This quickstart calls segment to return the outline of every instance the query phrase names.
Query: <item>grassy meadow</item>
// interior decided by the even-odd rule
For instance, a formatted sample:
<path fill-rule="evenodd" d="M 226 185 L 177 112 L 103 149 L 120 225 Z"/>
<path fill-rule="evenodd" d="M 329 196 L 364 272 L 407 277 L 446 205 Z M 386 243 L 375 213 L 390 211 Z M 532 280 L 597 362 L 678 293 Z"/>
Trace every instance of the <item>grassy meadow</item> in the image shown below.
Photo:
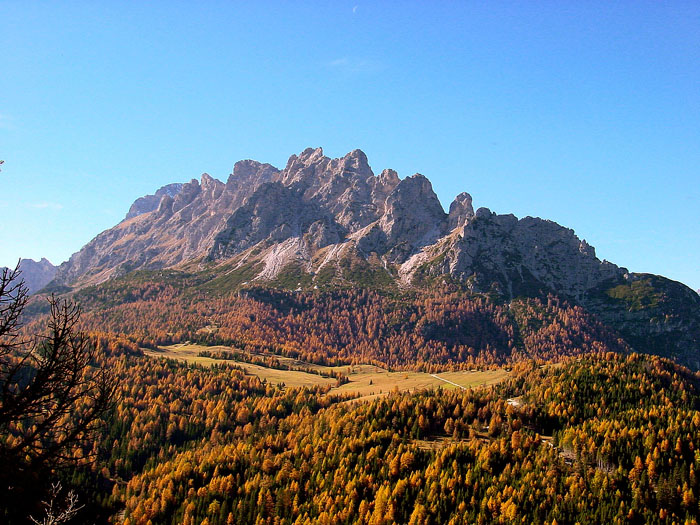
<path fill-rule="evenodd" d="M 356 394 L 359 399 L 366 400 L 385 395 L 395 389 L 402 391 L 413 391 L 437 387 L 447 389 L 480 387 L 495 384 L 505 379 L 510 373 L 503 369 L 480 371 L 455 371 L 432 374 L 424 372 L 400 371 L 389 371 L 381 367 L 369 364 L 336 366 L 332 367 L 310 363 L 279 355 L 269 356 L 257 355 L 257 357 L 274 357 L 281 365 L 329 374 L 340 372 L 348 377 L 348 382 L 337 387 L 336 379 L 301 370 L 281 370 L 251 363 L 229 359 L 217 359 L 198 355 L 204 350 L 213 354 L 220 352 L 241 351 L 227 346 L 206 346 L 186 343 L 160 347 L 156 350 L 144 349 L 146 356 L 161 357 L 207 366 L 226 363 L 236 364 L 244 368 L 247 375 L 254 375 L 272 384 L 283 384 L 287 387 L 296 387 L 320 385 L 332 385 L 331 394 Z"/>

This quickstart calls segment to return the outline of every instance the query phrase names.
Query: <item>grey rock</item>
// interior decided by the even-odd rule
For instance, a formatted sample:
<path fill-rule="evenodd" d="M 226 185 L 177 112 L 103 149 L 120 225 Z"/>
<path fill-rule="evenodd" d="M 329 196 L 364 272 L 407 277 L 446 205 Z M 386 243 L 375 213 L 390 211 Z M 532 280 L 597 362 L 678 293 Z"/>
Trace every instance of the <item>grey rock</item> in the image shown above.
<path fill-rule="evenodd" d="M 270 166 L 251 161 L 243 161 L 235 165 L 226 185 L 206 174 L 202 175 L 201 182 L 194 179 L 184 184 L 170 185 L 178 191 L 163 191 L 156 205 L 152 205 L 153 200 L 142 201 L 135 209 L 139 213 L 126 219 L 113 228 L 101 233 L 59 267 L 56 277 L 57 283 L 66 284 L 79 282 L 83 284 L 97 283 L 135 269 L 171 267 L 206 255 L 213 245 L 215 236 L 223 229 L 230 216 L 259 185 L 276 177 L 279 171 Z"/>
<path fill-rule="evenodd" d="M 463 227 L 467 221 L 474 217 L 474 212 L 472 204 L 472 198 L 467 192 L 461 192 L 451 204 L 449 209 L 448 228 L 450 231 L 454 229 Z"/>
<path fill-rule="evenodd" d="M 389 262 L 402 262 L 422 247 L 434 243 L 446 231 L 447 217 L 442 208 L 429 180 L 420 174 L 416 174 L 399 182 L 385 200 L 383 213 L 376 226 L 369 230 L 359 241 L 358 246 L 366 253 L 374 252 L 386 256 Z"/>
<path fill-rule="evenodd" d="M 49 260 L 43 258 L 38 262 L 31 259 L 20 259 L 19 263 L 20 277 L 22 279 L 30 294 L 35 293 L 45 287 L 48 283 L 52 281 L 57 269 Z M 1 271 L 6 268 L 0 268 Z"/>
<path fill-rule="evenodd" d="M 343 228 L 333 220 L 331 215 L 315 202 L 305 199 L 302 188 L 286 186 L 279 182 L 263 184 L 246 201 L 227 221 L 225 228 L 216 237 L 210 255 L 211 259 L 220 259 L 233 256 L 263 241 L 269 241 L 270 244 L 282 242 L 292 237 L 300 238 L 308 232 L 312 235 L 318 248 L 322 246 L 330 239 L 339 239 Z"/>
<path fill-rule="evenodd" d="M 125 218 L 129 219 L 142 214 L 151 212 L 157 209 L 163 197 L 167 196 L 174 197 L 181 191 L 183 185 L 180 183 L 173 183 L 162 187 L 156 191 L 154 195 L 147 195 L 136 200 L 131 206 Z"/>
<path fill-rule="evenodd" d="M 514 215 L 497 215 L 484 208 L 480 208 L 472 219 L 465 223 L 459 236 L 450 242 L 443 244 L 438 263 L 430 270 L 433 275 L 447 274 L 469 283 L 475 291 L 487 292 L 495 287 L 508 298 L 530 293 L 535 290 L 556 292 L 577 300 L 581 299 L 587 291 L 603 282 L 621 277 L 626 270 L 596 258 L 594 249 L 577 237 L 573 231 L 550 221 L 529 217 L 519 220 Z"/>

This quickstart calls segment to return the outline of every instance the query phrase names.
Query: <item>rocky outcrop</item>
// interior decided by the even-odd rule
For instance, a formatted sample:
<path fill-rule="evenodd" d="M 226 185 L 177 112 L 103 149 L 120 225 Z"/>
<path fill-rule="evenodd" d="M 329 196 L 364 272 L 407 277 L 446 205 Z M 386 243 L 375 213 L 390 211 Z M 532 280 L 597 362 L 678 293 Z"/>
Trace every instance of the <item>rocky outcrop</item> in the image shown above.
<path fill-rule="evenodd" d="M 126 220 L 142 214 L 151 212 L 157 209 L 163 197 L 167 196 L 171 198 L 175 197 L 181 190 L 183 185 L 179 183 L 173 183 L 162 187 L 156 191 L 154 195 L 147 195 L 136 200 L 131 206 L 126 216 Z"/>
<path fill-rule="evenodd" d="M 332 215 L 316 202 L 304 199 L 303 188 L 296 186 L 288 187 L 278 182 L 264 184 L 254 192 L 238 210 L 228 219 L 225 227 L 216 237 L 210 256 L 214 259 L 221 259 L 231 257 L 248 249 L 263 241 L 267 241 L 269 245 L 282 242 L 290 238 L 300 238 L 307 234 L 311 237 L 313 246 L 318 248 L 340 241 L 344 236 L 344 228 L 335 221 Z"/>
<path fill-rule="evenodd" d="M 383 213 L 386 198 L 399 183 L 397 173 L 391 170 L 385 170 L 378 178 L 374 175 L 368 163 L 366 155 L 360 150 L 354 150 L 341 158 L 333 159 L 324 156 L 321 148 L 313 149 L 309 148 L 298 156 L 292 155 L 280 176 L 280 182 L 284 185 L 301 191 L 303 201 L 314 203 L 326 210 L 349 232 L 354 232 L 377 220 Z"/>
<path fill-rule="evenodd" d="M 359 239 L 358 247 L 366 253 L 375 253 L 386 256 L 388 262 L 396 263 L 405 261 L 408 257 L 424 246 L 434 243 L 447 229 L 446 216 L 430 182 L 423 175 L 417 174 L 401 181 L 386 198 L 384 205 L 384 212 L 377 222 Z"/>
<path fill-rule="evenodd" d="M 416 261 L 409 261 L 402 275 L 412 277 L 419 269 L 424 273 L 435 276 L 446 274 L 465 282 L 475 291 L 490 291 L 495 289 L 509 298 L 539 292 L 553 291 L 579 301 L 587 291 L 603 282 L 619 278 L 626 270 L 596 258 L 594 249 L 575 235 L 573 231 L 550 221 L 529 217 L 519 220 L 514 215 L 496 215 L 486 208 L 480 208 L 473 217 L 468 213 L 466 203 L 471 207 L 471 199 L 463 197 L 460 204 L 453 203 L 450 225 L 455 224 L 457 235 L 432 248 L 420 260 L 422 266 L 416 265 Z"/>
<path fill-rule="evenodd" d="M 172 266 L 205 256 L 213 245 L 215 236 L 221 231 L 232 214 L 262 184 L 275 179 L 280 172 L 274 167 L 254 161 L 237 162 L 226 184 L 204 173 L 199 181 L 194 179 L 187 183 L 165 186 L 171 190 L 155 192 L 161 195 L 157 205 L 153 207 L 153 195 L 140 199 L 132 205 L 130 216 L 113 228 L 101 233 L 59 267 L 56 277 L 57 284 L 88 284 L 101 282 L 109 278 L 138 268 L 160 268 Z"/>
<path fill-rule="evenodd" d="M 226 184 L 225 201 L 221 203 L 228 209 L 234 210 L 241 206 L 244 200 L 263 184 L 279 180 L 280 170 L 269 164 L 251 160 L 243 160 L 235 163 L 232 174 L 228 178 Z"/>
<path fill-rule="evenodd" d="M 394 170 L 385 170 L 378 176 L 374 175 L 363 152 L 357 149 L 340 158 L 332 159 L 325 156 L 321 148 L 308 148 L 299 155 L 292 155 L 275 183 L 267 184 L 259 188 L 234 214 L 216 238 L 209 257 L 218 260 L 234 256 L 262 241 L 268 245 L 294 238 L 309 248 L 304 253 L 347 241 L 350 235 L 376 222 L 384 215 L 387 198 L 400 184 L 398 176 Z M 273 267 L 282 268 L 288 261 L 281 261 Z M 286 258 L 290 250 L 283 250 Z"/>
<path fill-rule="evenodd" d="M 464 227 L 469 220 L 474 217 L 474 212 L 472 204 L 472 198 L 467 192 L 461 192 L 451 204 L 449 209 L 448 228 L 451 231 L 457 228 Z"/>

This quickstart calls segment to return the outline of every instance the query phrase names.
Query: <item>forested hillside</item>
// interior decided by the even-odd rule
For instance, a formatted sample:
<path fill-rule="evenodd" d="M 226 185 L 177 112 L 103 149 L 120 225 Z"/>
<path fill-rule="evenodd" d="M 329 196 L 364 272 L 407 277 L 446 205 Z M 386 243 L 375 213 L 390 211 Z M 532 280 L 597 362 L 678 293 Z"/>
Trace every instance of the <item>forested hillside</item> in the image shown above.
<path fill-rule="evenodd" d="M 426 291 L 420 290 L 384 292 L 370 289 L 336 288 L 325 290 L 292 291 L 258 286 L 231 292 L 215 292 L 198 282 L 199 276 L 170 272 L 163 277 L 154 272 L 116 280 L 80 291 L 73 297 L 84 305 L 83 328 L 120 334 L 145 347 L 192 341 L 208 344 L 232 344 L 251 350 L 266 351 L 323 364 L 375 363 L 399 369 L 432 370 L 512 363 L 525 358 L 545 359 L 603 351 L 628 352 L 630 347 L 621 337 L 581 307 L 552 295 L 531 298 L 523 297 L 507 302 L 482 294 L 471 293 L 455 285 L 437 285 Z M 35 308 L 42 306 L 38 299 Z"/>
<path fill-rule="evenodd" d="M 119 403 L 107 430 L 95 447 L 100 451 L 98 463 L 71 478 L 97 506 L 89 511 L 113 515 L 122 523 L 463 523 L 658 523 L 692 521 L 698 517 L 700 424 L 700 382 L 697 376 L 663 359 L 639 355 L 595 354 L 582 358 L 568 358 L 560 365 L 519 364 L 512 378 L 498 386 L 473 390 L 441 389 L 410 394 L 394 393 L 372 402 L 340 403 L 320 390 L 271 388 L 231 367 L 205 369 L 120 353 L 110 356 L 122 386 Z"/>
<path fill-rule="evenodd" d="M 639 523 L 694 522 L 699 512 L 700 377 L 667 359 L 633 353 L 622 338 L 580 307 L 552 295 L 504 301 L 445 283 L 430 290 L 380 291 L 346 288 L 288 291 L 266 287 L 248 287 L 231 292 L 207 290 L 197 275 L 173 273 L 170 285 L 148 272 L 75 293 L 85 308 L 80 325 L 96 350 L 93 366 L 111 372 L 116 388 L 112 410 L 102 416 L 100 430 L 68 451 L 73 460 L 51 471 L 19 470 L 13 479 L 13 503 L 4 502 L 4 518 L 11 524 L 41 515 L 43 486 L 58 479 L 78 496 L 80 520 L 129 524 L 328 523 Z M 282 358 L 312 364 L 352 365 L 371 362 L 395 370 L 422 370 L 434 374 L 453 369 L 508 367 L 497 385 L 464 387 L 448 379 L 441 388 L 380 391 L 361 402 L 353 390 L 332 391 L 332 384 L 352 387 L 352 376 L 335 375 L 321 386 L 293 388 L 267 383 L 246 367 L 278 364 Z M 159 346 L 188 341 L 230 347 L 212 367 L 154 357 Z M 37 333 L 45 319 L 35 297 L 23 334 Z M 2 446 L 11 449 L 27 427 L 19 421 L 2 436 Z"/>

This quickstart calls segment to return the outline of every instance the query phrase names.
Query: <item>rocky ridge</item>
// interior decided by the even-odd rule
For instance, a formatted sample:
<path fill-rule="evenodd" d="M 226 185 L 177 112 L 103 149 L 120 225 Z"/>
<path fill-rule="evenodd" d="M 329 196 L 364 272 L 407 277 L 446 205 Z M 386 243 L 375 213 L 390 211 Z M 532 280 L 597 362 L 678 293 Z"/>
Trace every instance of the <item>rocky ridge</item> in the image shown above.
<path fill-rule="evenodd" d="M 173 183 L 162 187 L 156 191 L 154 195 L 147 195 L 136 200 L 131 206 L 126 216 L 126 219 L 130 219 L 139 215 L 153 211 L 157 209 L 162 199 L 166 195 L 173 198 L 182 190 L 183 184 L 179 183 Z"/>
<path fill-rule="evenodd" d="M 101 233 L 67 261 L 59 266 L 55 281 L 62 284 L 94 284 L 135 269 L 170 267 L 201 256 L 211 248 L 215 236 L 223 227 L 230 215 L 262 184 L 275 179 L 279 173 L 273 166 L 252 161 L 241 161 L 236 164 L 232 173 L 225 184 L 204 173 L 199 181 L 194 179 L 184 184 L 165 186 L 152 195 L 137 200 L 124 220 L 114 227 Z M 157 206 L 153 206 L 156 196 L 160 195 Z"/>
<path fill-rule="evenodd" d="M 57 281 L 67 284 L 91 284 L 135 269 L 175 267 L 196 260 L 239 265 L 260 262 L 259 279 L 271 279 L 294 262 L 313 276 L 329 264 L 335 269 L 337 278 L 342 279 L 339 263 L 346 257 L 380 261 L 380 269 L 404 286 L 410 286 L 417 278 L 451 276 L 479 292 L 495 290 L 509 298 L 533 289 L 554 291 L 579 301 L 602 282 L 620 280 L 628 271 L 596 257 L 594 249 L 570 230 L 550 221 L 529 217 L 520 220 L 511 215 L 497 215 L 484 208 L 474 211 L 470 194 L 459 194 L 445 213 L 428 179 L 419 173 L 401 180 L 396 172 L 388 169 L 375 176 L 364 153 L 357 149 L 336 160 L 325 156 L 321 148 L 308 148 L 298 155 L 292 155 L 283 170 L 251 160 L 239 161 L 225 184 L 207 175 L 184 184 L 171 184 L 135 201 L 124 221 L 99 235 L 58 268 Z"/>

